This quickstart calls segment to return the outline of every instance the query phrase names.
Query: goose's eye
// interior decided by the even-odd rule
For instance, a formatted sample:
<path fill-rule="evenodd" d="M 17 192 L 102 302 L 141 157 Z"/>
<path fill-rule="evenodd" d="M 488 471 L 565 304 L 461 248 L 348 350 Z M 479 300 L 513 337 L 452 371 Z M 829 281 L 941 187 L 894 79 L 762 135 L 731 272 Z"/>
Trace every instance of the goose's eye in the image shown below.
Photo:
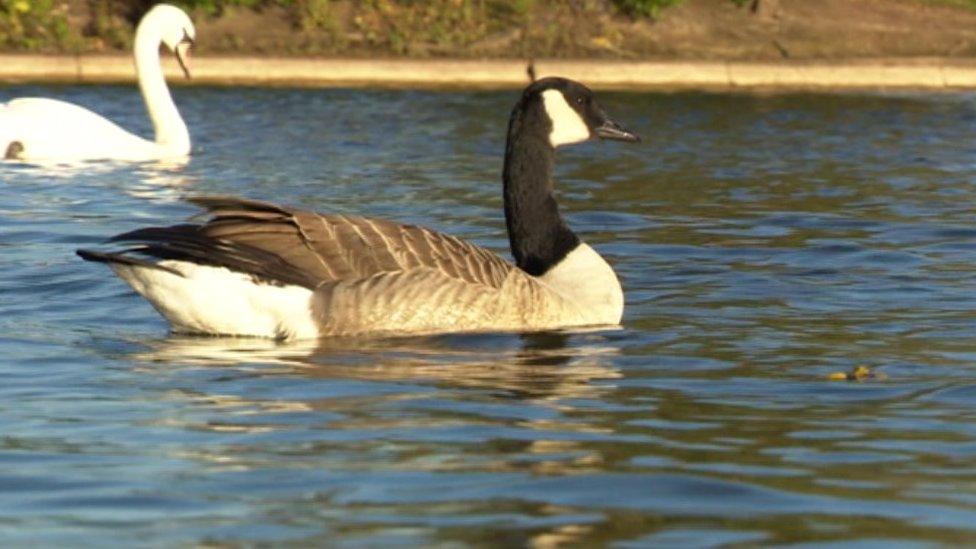
<path fill-rule="evenodd" d="M 577 104 L 582 105 L 584 104 L 584 98 L 581 96 L 577 96 L 575 100 Z"/>

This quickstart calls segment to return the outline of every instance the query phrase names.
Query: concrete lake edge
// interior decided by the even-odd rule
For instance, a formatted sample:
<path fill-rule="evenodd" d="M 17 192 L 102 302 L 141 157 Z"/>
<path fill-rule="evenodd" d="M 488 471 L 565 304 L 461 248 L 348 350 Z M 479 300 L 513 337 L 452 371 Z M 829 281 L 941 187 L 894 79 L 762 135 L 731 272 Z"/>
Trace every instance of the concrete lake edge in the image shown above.
<path fill-rule="evenodd" d="M 976 58 L 889 58 L 846 60 L 784 60 L 779 62 L 654 60 L 636 61 L 539 59 L 533 62 L 537 76 L 560 75 L 580 80 L 597 89 L 642 90 L 874 90 L 879 89 L 976 90 Z M 193 80 L 185 80 L 171 56 L 163 55 L 167 74 L 173 84 L 319 87 L 366 86 L 414 88 L 508 88 L 524 86 L 528 80 L 526 60 L 390 59 L 336 59 L 236 56 L 194 57 L 192 64 Z M 130 83 L 136 81 L 132 58 L 127 55 L 89 55 L 67 56 L 0 54 L 0 83 L 55 83 L 78 84 Z"/>

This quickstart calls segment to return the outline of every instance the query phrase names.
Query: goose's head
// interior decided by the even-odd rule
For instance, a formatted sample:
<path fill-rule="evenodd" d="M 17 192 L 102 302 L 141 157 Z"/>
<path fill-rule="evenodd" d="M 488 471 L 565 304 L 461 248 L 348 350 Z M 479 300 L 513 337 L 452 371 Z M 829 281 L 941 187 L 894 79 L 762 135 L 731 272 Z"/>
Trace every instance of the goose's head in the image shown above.
<path fill-rule="evenodd" d="M 547 77 L 539 80 L 530 85 L 523 94 L 523 108 L 542 108 L 549 125 L 548 130 L 549 142 L 553 148 L 597 138 L 634 142 L 640 141 L 639 136 L 627 130 L 607 116 L 596 100 L 592 91 L 581 83 L 568 79 L 556 77 Z"/>
<path fill-rule="evenodd" d="M 160 41 L 165 47 L 174 52 L 181 67 L 186 77 L 190 78 L 189 61 L 189 50 L 196 38 L 195 28 L 189 16 L 181 9 L 168 4 L 157 4 L 142 19 L 138 33 L 145 27 L 150 28 L 157 33 Z"/>

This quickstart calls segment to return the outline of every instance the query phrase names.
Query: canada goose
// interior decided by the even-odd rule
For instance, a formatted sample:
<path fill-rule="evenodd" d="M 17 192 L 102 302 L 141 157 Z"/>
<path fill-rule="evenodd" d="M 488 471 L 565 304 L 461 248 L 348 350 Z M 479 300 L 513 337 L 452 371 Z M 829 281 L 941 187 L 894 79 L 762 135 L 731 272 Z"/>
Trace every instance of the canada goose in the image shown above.
<path fill-rule="evenodd" d="M 597 138 L 638 142 L 639 138 L 607 117 L 585 85 L 562 78 L 545 78 L 527 86 L 510 117 L 503 173 L 505 215 L 515 266 L 480 246 L 422 227 L 360 217 L 318 213 L 230 197 L 200 197 L 189 200 L 211 214 L 207 222 L 140 229 L 113 237 L 112 242 L 129 243 L 127 248 L 109 253 L 78 249 L 82 259 L 106 263 L 172 323 L 173 331 L 270 337 L 288 339 L 381 333 L 410 334 L 468 331 L 516 331 L 619 324 L 623 310 L 622 290 L 612 267 L 572 232 L 561 218 L 554 195 L 552 174 L 556 147 Z"/>
<path fill-rule="evenodd" d="M 173 101 L 165 81 L 159 58 L 159 47 L 161 43 L 174 52 L 184 73 L 189 77 L 188 53 L 195 37 L 195 29 L 189 17 L 180 9 L 170 5 L 160 4 L 151 9 L 142 19 L 136 32 L 134 54 L 139 85 L 155 130 L 155 141 L 148 141 L 123 129 L 109 120 L 82 107 L 63 101 L 45 98 L 19 98 L 0 105 L 0 150 L 4 150 L 6 159 L 29 161 L 53 161 L 112 160 L 140 161 L 187 156 L 191 148 L 188 130 Z"/>

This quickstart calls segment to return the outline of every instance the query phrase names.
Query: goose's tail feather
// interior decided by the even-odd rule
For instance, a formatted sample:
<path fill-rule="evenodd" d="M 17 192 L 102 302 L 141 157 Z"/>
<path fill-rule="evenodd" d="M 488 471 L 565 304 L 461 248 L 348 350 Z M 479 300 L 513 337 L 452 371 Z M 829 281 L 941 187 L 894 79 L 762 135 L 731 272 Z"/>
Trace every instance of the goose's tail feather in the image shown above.
<path fill-rule="evenodd" d="M 178 276 L 184 275 L 175 269 L 150 261 L 127 255 L 123 252 L 102 252 L 93 250 L 79 249 L 75 253 L 84 260 L 87 261 L 110 264 L 118 264 L 156 269 L 174 274 Z"/>

